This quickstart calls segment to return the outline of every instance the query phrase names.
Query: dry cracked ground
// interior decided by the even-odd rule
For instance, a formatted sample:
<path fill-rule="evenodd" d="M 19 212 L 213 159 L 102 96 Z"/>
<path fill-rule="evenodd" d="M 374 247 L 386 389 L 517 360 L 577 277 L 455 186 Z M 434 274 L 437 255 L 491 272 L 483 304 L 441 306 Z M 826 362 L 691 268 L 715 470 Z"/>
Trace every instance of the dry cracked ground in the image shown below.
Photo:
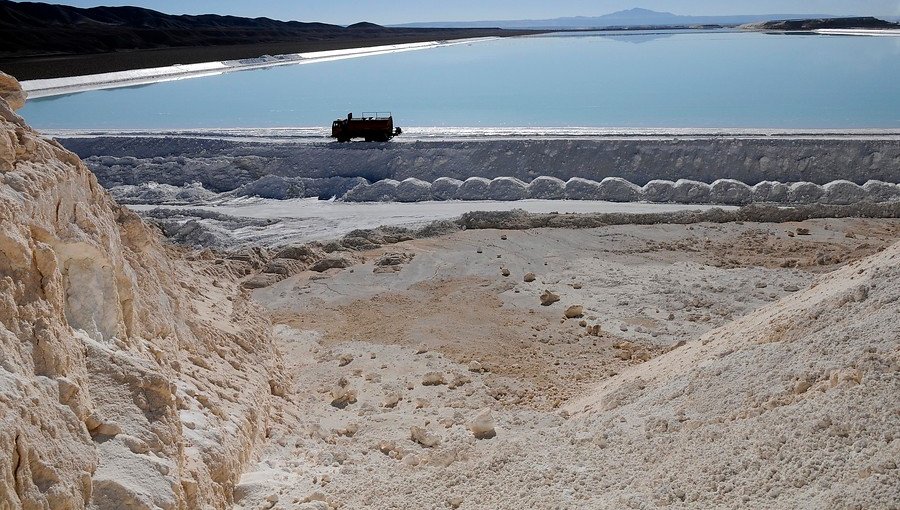
<path fill-rule="evenodd" d="M 656 439 L 691 421 L 686 418 L 640 420 L 641 410 L 615 413 L 619 401 L 604 401 L 605 425 L 579 417 L 579 403 L 607 379 L 639 372 L 650 360 L 692 344 L 708 332 L 815 285 L 821 276 L 880 252 L 900 238 L 900 220 L 827 219 L 785 224 L 722 224 L 619 226 L 580 230 L 544 229 L 521 231 L 471 230 L 436 238 L 409 241 L 363 254 L 365 261 L 349 268 L 303 273 L 254 292 L 254 298 L 270 310 L 288 374 L 287 393 L 269 428 L 270 443 L 257 466 L 243 477 L 234 497 L 238 508 L 641 508 L 684 505 L 704 507 L 789 506 L 812 501 L 839 507 L 866 507 L 852 498 L 876 497 L 881 504 L 897 492 L 896 441 L 888 452 L 875 488 L 864 487 L 869 496 L 840 495 L 840 480 L 826 489 L 783 478 L 785 468 L 807 473 L 809 467 L 777 468 L 779 472 L 765 474 L 769 454 L 792 467 L 803 451 L 764 452 L 747 461 L 735 428 L 735 452 L 721 452 L 730 461 L 694 459 L 699 464 L 683 470 Z M 698 426 L 695 441 L 717 443 L 723 433 Z M 640 422 L 639 441 L 614 432 Z M 621 387 L 643 390 L 640 375 Z"/>

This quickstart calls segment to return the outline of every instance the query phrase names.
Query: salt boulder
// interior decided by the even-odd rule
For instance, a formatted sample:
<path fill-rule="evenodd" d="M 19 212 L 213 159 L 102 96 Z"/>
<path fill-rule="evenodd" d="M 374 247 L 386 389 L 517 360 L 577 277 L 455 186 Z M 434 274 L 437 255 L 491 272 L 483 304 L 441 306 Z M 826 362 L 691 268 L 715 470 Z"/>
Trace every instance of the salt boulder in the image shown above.
<path fill-rule="evenodd" d="M 665 180 L 652 180 L 643 186 L 641 192 L 643 199 L 650 202 L 661 203 L 669 202 L 673 200 L 675 182 Z"/>
<path fill-rule="evenodd" d="M 489 439 L 496 437 L 495 423 L 490 409 L 487 408 L 480 411 L 469 424 L 469 428 L 475 438 L 480 440 Z"/>
<path fill-rule="evenodd" d="M 837 180 L 828 183 L 823 186 L 824 194 L 822 201 L 827 204 L 842 205 L 848 205 L 857 203 L 867 199 L 867 195 L 864 188 L 852 182 L 845 180 Z"/>
<path fill-rule="evenodd" d="M 641 195 L 641 188 L 625 179 L 618 177 L 606 177 L 600 182 L 599 186 L 600 194 L 603 200 L 614 202 L 634 202 L 639 200 Z"/>
<path fill-rule="evenodd" d="M 362 184 L 352 189 L 344 195 L 343 200 L 350 202 L 367 202 L 394 201 L 396 198 L 397 188 L 400 183 L 392 179 L 385 179 L 369 185 Z"/>
<path fill-rule="evenodd" d="M 431 186 L 431 191 L 432 197 L 436 200 L 451 200 L 456 198 L 459 189 L 462 184 L 460 180 L 447 177 L 440 177 L 433 182 Z"/>
<path fill-rule="evenodd" d="M 891 183 L 875 180 L 869 180 L 862 186 L 868 195 L 868 199 L 873 202 L 887 202 L 900 200 L 900 186 Z"/>
<path fill-rule="evenodd" d="M 456 198 L 460 200 L 489 200 L 490 196 L 490 180 L 480 177 L 470 177 L 463 182 L 459 187 Z"/>
<path fill-rule="evenodd" d="M 566 182 L 565 191 L 566 198 L 572 200 L 603 200 L 602 195 L 602 191 L 598 182 L 581 178 L 575 177 Z"/>
<path fill-rule="evenodd" d="M 745 205 L 753 201 L 752 189 L 743 182 L 731 179 L 718 179 L 711 184 L 710 189 L 710 202 L 718 204 L 733 205 Z"/>
<path fill-rule="evenodd" d="M 790 187 L 786 184 L 776 181 L 763 181 L 752 187 L 753 202 L 786 203 L 789 197 Z"/>
<path fill-rule="evenodd" d="M 396 200 L 400 202 L 419 202 L 431 200 L 431 183 L 414 178 L 409 178 L 404 180 L 396 187 L 395 196 Z"/>
<path fill-rule="evenodd" d="M 685 179 L 680 179 L 675 183 L 672 201 L 680 203 L 708 203 L 710 199 L 710 185 L 697 181 Z"/>
<path fill-rule="evenodd" d="M 489 188 L 489 195 L 491 200 L 506 201 L 512 201 L 526 199 L 528 194 L 527 186 L 524 182 L 516 178 L 510 177 L 499 177 L 491 180 Z"/>
<path fill-rule="evenodd" d="M 807 204 L 817 203 L 821 200 L 825 193 L 824 189 L 820 186 L 814 183 L 808 182 L 799 182 L 791 184 L 789 192 L 788 201 L 792 203 Z"/>
<path fill-rule="evenodd" d="M 552 200 L 565 198 L 566 194 L 565 189 L 566 183 L 560 179 L 548 176 L 541 176 L 536 178 L 527 186 L 528 198 L 537 199 L 545 199 Z"/>

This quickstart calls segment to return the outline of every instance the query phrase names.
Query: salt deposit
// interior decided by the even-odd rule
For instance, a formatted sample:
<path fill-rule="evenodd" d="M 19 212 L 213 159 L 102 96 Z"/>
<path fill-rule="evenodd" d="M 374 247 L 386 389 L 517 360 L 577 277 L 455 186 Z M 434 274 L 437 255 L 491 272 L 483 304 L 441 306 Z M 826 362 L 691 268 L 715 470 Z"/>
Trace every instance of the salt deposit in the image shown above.
<path fill-rule="evenodd" d="M 546 176 L 542 176 L 536 178 L 527 185 L 528 197 L 534 199 L 561 199 L 565 198 L 565 182 L 558 178 Z"/>
<path fill-rule="evenodd" d="M 672 196 L 673 201 L 679 203 L 705 203 L 709 202 L 710 196 L 710 187 L 708 184 L 687 179 L 679 179 L 675 184 Z"/>
<path fill-rule="evenodd" d="M 374 183 L 370 185 L 363 183 L 352 189 L 344 195 L 343 199 L 352 202 L 371 202 L 392 201 L 396 199 L 397 189 L 400 183 L 392 179 L 386 179 Z"/>
<path fill-rule="evenodd" d="M 598 190 L 600 195 L 600 199 L 613 202 L 632 202 L 641 199 L 641 188 L 624 179 L 617 177 L 606 177 L 599 183 Z"/>
<path fill-rule="evenodd" d="M 565 189 L 566 199 L 571 200 L 603 200 L 600 183 L 592 180 L 575 177 L 566 182 Z"/>
<path fill-rule="evenodd" d="M 518 179 L 510 177 L 501 177 L 491 180 L 489 187 L 489 196 L 491 200 L 508 201 L 521 200 L 528 197 L 528 193 L 527 184 Z"/>
<path fill-rule="evenodd" d="M 99 90 L 219 75 L 230 72 L 277 67 L 287 65 L 300 65 L 418 50 L 428 49 L 459 44 L 468 44 L 495 39 L 490 37 L 448 41 L 442 41 L 398 44 L 271 56 L 267 55 L 257 58 L 189 64 L 178 64 L 166 67 L 149 68 L 60 78 L 28 80 L 22 83 L 22 87 L 33 97 L 48 97 L 92 90 Z"/>
<path fill-rule="evenodd" d="M 900 184 L 895 184 L 874 180 L 869 180 L 862 186 L 868 195 L 868 199 L 875 202 L 886 202 L 900 200 Z"/>
<path fill-rule="evenodd" d="M 458 189 L 455 198 L 459 200 L 490 200 L 490 180 L 482 177 L 470 177 L 463 182 Z"/>
<path fill-rule="evenodd" d="M 0 93 L 0 306 L 0 508 L 229 508 L 232 504 L 232 488 L 257 447 L 265 440 L 269 411 L 282 379 L 268 321 L 238 288 L 236 274 L 248 268 L 239 263 L 216 264 L 208 258 L 185 259 L 184 254 L 169 247 L 133 213 L 115 203 L 76 156 L 32 131 L 6 102 L 16 82 L 0 72 L 5 92 Z"/>
<path fill-rule="evenodd" d="M 793 203 L 811 203 L 820 201 L 824 195 L 825 192 L 821 186 L 810 182 L 799 182 L 791 184 L 788 196 L 788 200 Z"/>
<path fill-rule="evenodd" d="M 823 186 L 824 194 L 823 200 L 825 203 L 843 205 L 857 203 L 868 198 L 867 194 L 865 189 L 851 182 L 844 180 L 840 180 L 830 182 Z"/>
<path fill-rule="evenodd" d="M 775 181 L 763 181 L 753 186 L 752 193 L 753 201 L 759 202 L 784 203 L 788 201 L 790 190 L 790 186 L 786 184 Z"/>
<path fill-rule="evenodd" d="M 711 183 L 709 199 L 712 203 L 732 205 L 744 205 L 753 202 L 753 191 L 749 186 L 742 182 L 731 179 L 719 179 Z"/>
<path fill-rule="evenodd" d="M 641 194 L 644 199 L 650 202 L 663 203 L 673 201 L 675 183 L 671 181 L 654 179 L 643 186 Z"/>
<path fill-rule="evenodd" d="M 416 202 L 432 200 L 431 188 L 432 184 L 415 178 L 404 179 L 396 188 L 394 199 L 400 202 Z"/>
<path fill-rule="evenodd" d="M 459 188 L 462 184 L 461 180 L 446 177 L 442 177 L 435 180 L 432 184 L 431 192 L 433 197 L 437 200 L 451 200 L 456 198 Z"/>
<path fill-rule="evenodd" d="M 887 507 L 900 496 L 891 433 L 899 424 L 888 403 L 895 392 L 892 365 L 898 339 L 893 326 L 900 273 L 895 266 L 900 228 L 897 220 L 813 220 L 794 225 L 809 235 L 788 237 L 785 225 L 750 223 L 602 227 L 584 230 L 466 230 L 441 238 L 399 243 L 391 251 L 417 254 L 400 273 L 372 273 L 379 255 L 325 279 L 296 276 L 253 294 L 283 322 L 275 331 L 291 365 L 290 402 L 272 428 L 270 446 L 238 486 L 240 508 L 254 508 L 268 501 L 328 501 L 332 507 L 440 507 L 513 509 L 566 507 L 795 508 L 813 501 L 817 507 Z M 344 377 L 357 399 L 342 410 L 331 406 L 331 382 Z M 498 270 L 497 255 L 516 278 L 507 278 Z M 535 283 L 518 277 L 526 268 L 535 273 Z M 784 257 L 796 260 L 792 268 L 780 264 Z"/>

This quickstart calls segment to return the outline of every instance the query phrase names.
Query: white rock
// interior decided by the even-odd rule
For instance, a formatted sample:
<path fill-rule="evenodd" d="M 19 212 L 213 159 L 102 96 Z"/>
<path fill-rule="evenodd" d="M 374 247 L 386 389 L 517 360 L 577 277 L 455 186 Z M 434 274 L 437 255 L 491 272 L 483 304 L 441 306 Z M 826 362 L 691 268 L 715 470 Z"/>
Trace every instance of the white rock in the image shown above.
<path fill-rule="evenodd" d="M 495 424 L 490 408 L 485 408 L 479 412 L 469 424 L 469 429 L 476 439 L 490 439 L 496 436 Z"/>

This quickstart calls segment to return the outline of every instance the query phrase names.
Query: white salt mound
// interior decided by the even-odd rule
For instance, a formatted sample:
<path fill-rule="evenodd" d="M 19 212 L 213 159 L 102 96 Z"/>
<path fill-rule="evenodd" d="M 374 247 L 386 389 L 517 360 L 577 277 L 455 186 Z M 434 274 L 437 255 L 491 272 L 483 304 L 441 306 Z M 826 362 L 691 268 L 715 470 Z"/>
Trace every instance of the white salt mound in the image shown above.
<path fill-rule="evenodd" d="M 397 194 L 397 189 L 400 183 L 392 179 L 384 179 L 371 184 L 360 184 L 345 194 L 342 200 L 353 202 L 380 202 L 395 201 Z"/>
<path fill-rule="evenodd" d="M 461 184 L 458 190 L 455 198 L 461 200 L 488 200 L 490 196 L 490 180 L 480 177 L 470 177 Z"/>
<path fill-rule="evenodd" d="M 866 199 L 867 197 L 865 189 L 858 185 L 852 182 L 844 180 L 838 180 L 825 184 L 823 187 L 825 193 L 823 200 L 826 204 L 845 205 L 857 203 Z"/>
<path fill-rule="evenodd" d="M 871 201 L 876 202 L 887 202 L 900 200 L 900 186 L 894 184 L 876 180 L 868 180 L 863 186 Z"/>
<path fill-rule="evenodd" d="M 664 203 L 672 201 L 674 193 L 674 189 L 675 183 L 667 180 L 652 180 L 643 186 L 642 191 L 642 195 L 644 199 L 650 202 L 660 203 Z"/>
<path fill-rule="evenodd" d="M 816 286 L 797 293 L 600 384 L 591 395 L 566 406 L 576 416 L 569 424 L 574 437 L 602 434 L 603 448 L 592 450 L 606 471 L 603 499 L 612 505 L 631 501 L 627 506 L 685 505 L 697 508 L 890 508 L 900 500 L 900 454 L 898 400 L 900 336 L 896 323 L 900 308 L 900 243 L 887 250 L 822 277 Z"/>
<path fill-rule="evenodd" d="M 824 188 L 816 184 L 808 182 L 798 182 L 791 185 L 788 197 L 788 201 L 792 203 L 807 204 L 820 202 L 825 193 Z"/>
<path fill-rule="evenodd" d="M 622 178 L 618 177 L 605 177 L 599 184 L 599 192 L 602 200 L 614 202 L 633 202 L 639 200 L 641 195 L 641 188 Z"/>
<path fill-rule="evenodd" d="M 451 200 L 456 198 L 459 188 L 463 184 L 460 180 L 447 177 L 440 177 L 433 182 L 431 186 L 431 193 L 434 199 L 439 200 Z"/>
<path fill-rule="evenodd" d="M 561 199 L 565 198 L 565 181 L 554 177 L 546 176 L 541 176 L 532 180 L 528 187 L 528 198 L 535 199 Z"/>
<path fill-rule="evenodd" d="M 752 187 L 753 202 L 760 202 L 783 203 L 787 202 L 789 197 L 790 187 L 786 184 L 775 181 L 763 181 Z"/>
<path fill-rule="evenodd" d="M 516 178 L 510 177 L 501 177 L 491 180 L 489 188 L 490 200 L 507 201 L 512 201 L 525 199 L 528 195 L 527 185 L 522 181 Z"/>
<path fill-rule="evenodd" d="M 710 185 L 697 181 L 683 179 L 679 179 L 675 184 L 672 200 L 678 203 L 708 203 L 710 200 Z"/>
<path fill-rule="evenodd" d="M 711 203 L 730 205 L 745 205 L 751 203 L 753 199 L 753 193 L 751 188 L 743 182 L 731 179 L 718 179 L 711 184 L 709 197 Z"/>
<path fill-rule="evenodd" d="M 426 182 L 415 178 L 409 178 L 404 180 L 396 187 L 395 194 L 396 200 L 400 202 L 417 202 L 426 201 L 431 199 L 431 183 Z"/>
<path fill-rule="evenodd" d="M 599 183 L 595 181 L 582 178 L 575 177 L 567 181 L 565 188 L 566 198 L 570 200 L 602 200 L 602 190 Z"/>

